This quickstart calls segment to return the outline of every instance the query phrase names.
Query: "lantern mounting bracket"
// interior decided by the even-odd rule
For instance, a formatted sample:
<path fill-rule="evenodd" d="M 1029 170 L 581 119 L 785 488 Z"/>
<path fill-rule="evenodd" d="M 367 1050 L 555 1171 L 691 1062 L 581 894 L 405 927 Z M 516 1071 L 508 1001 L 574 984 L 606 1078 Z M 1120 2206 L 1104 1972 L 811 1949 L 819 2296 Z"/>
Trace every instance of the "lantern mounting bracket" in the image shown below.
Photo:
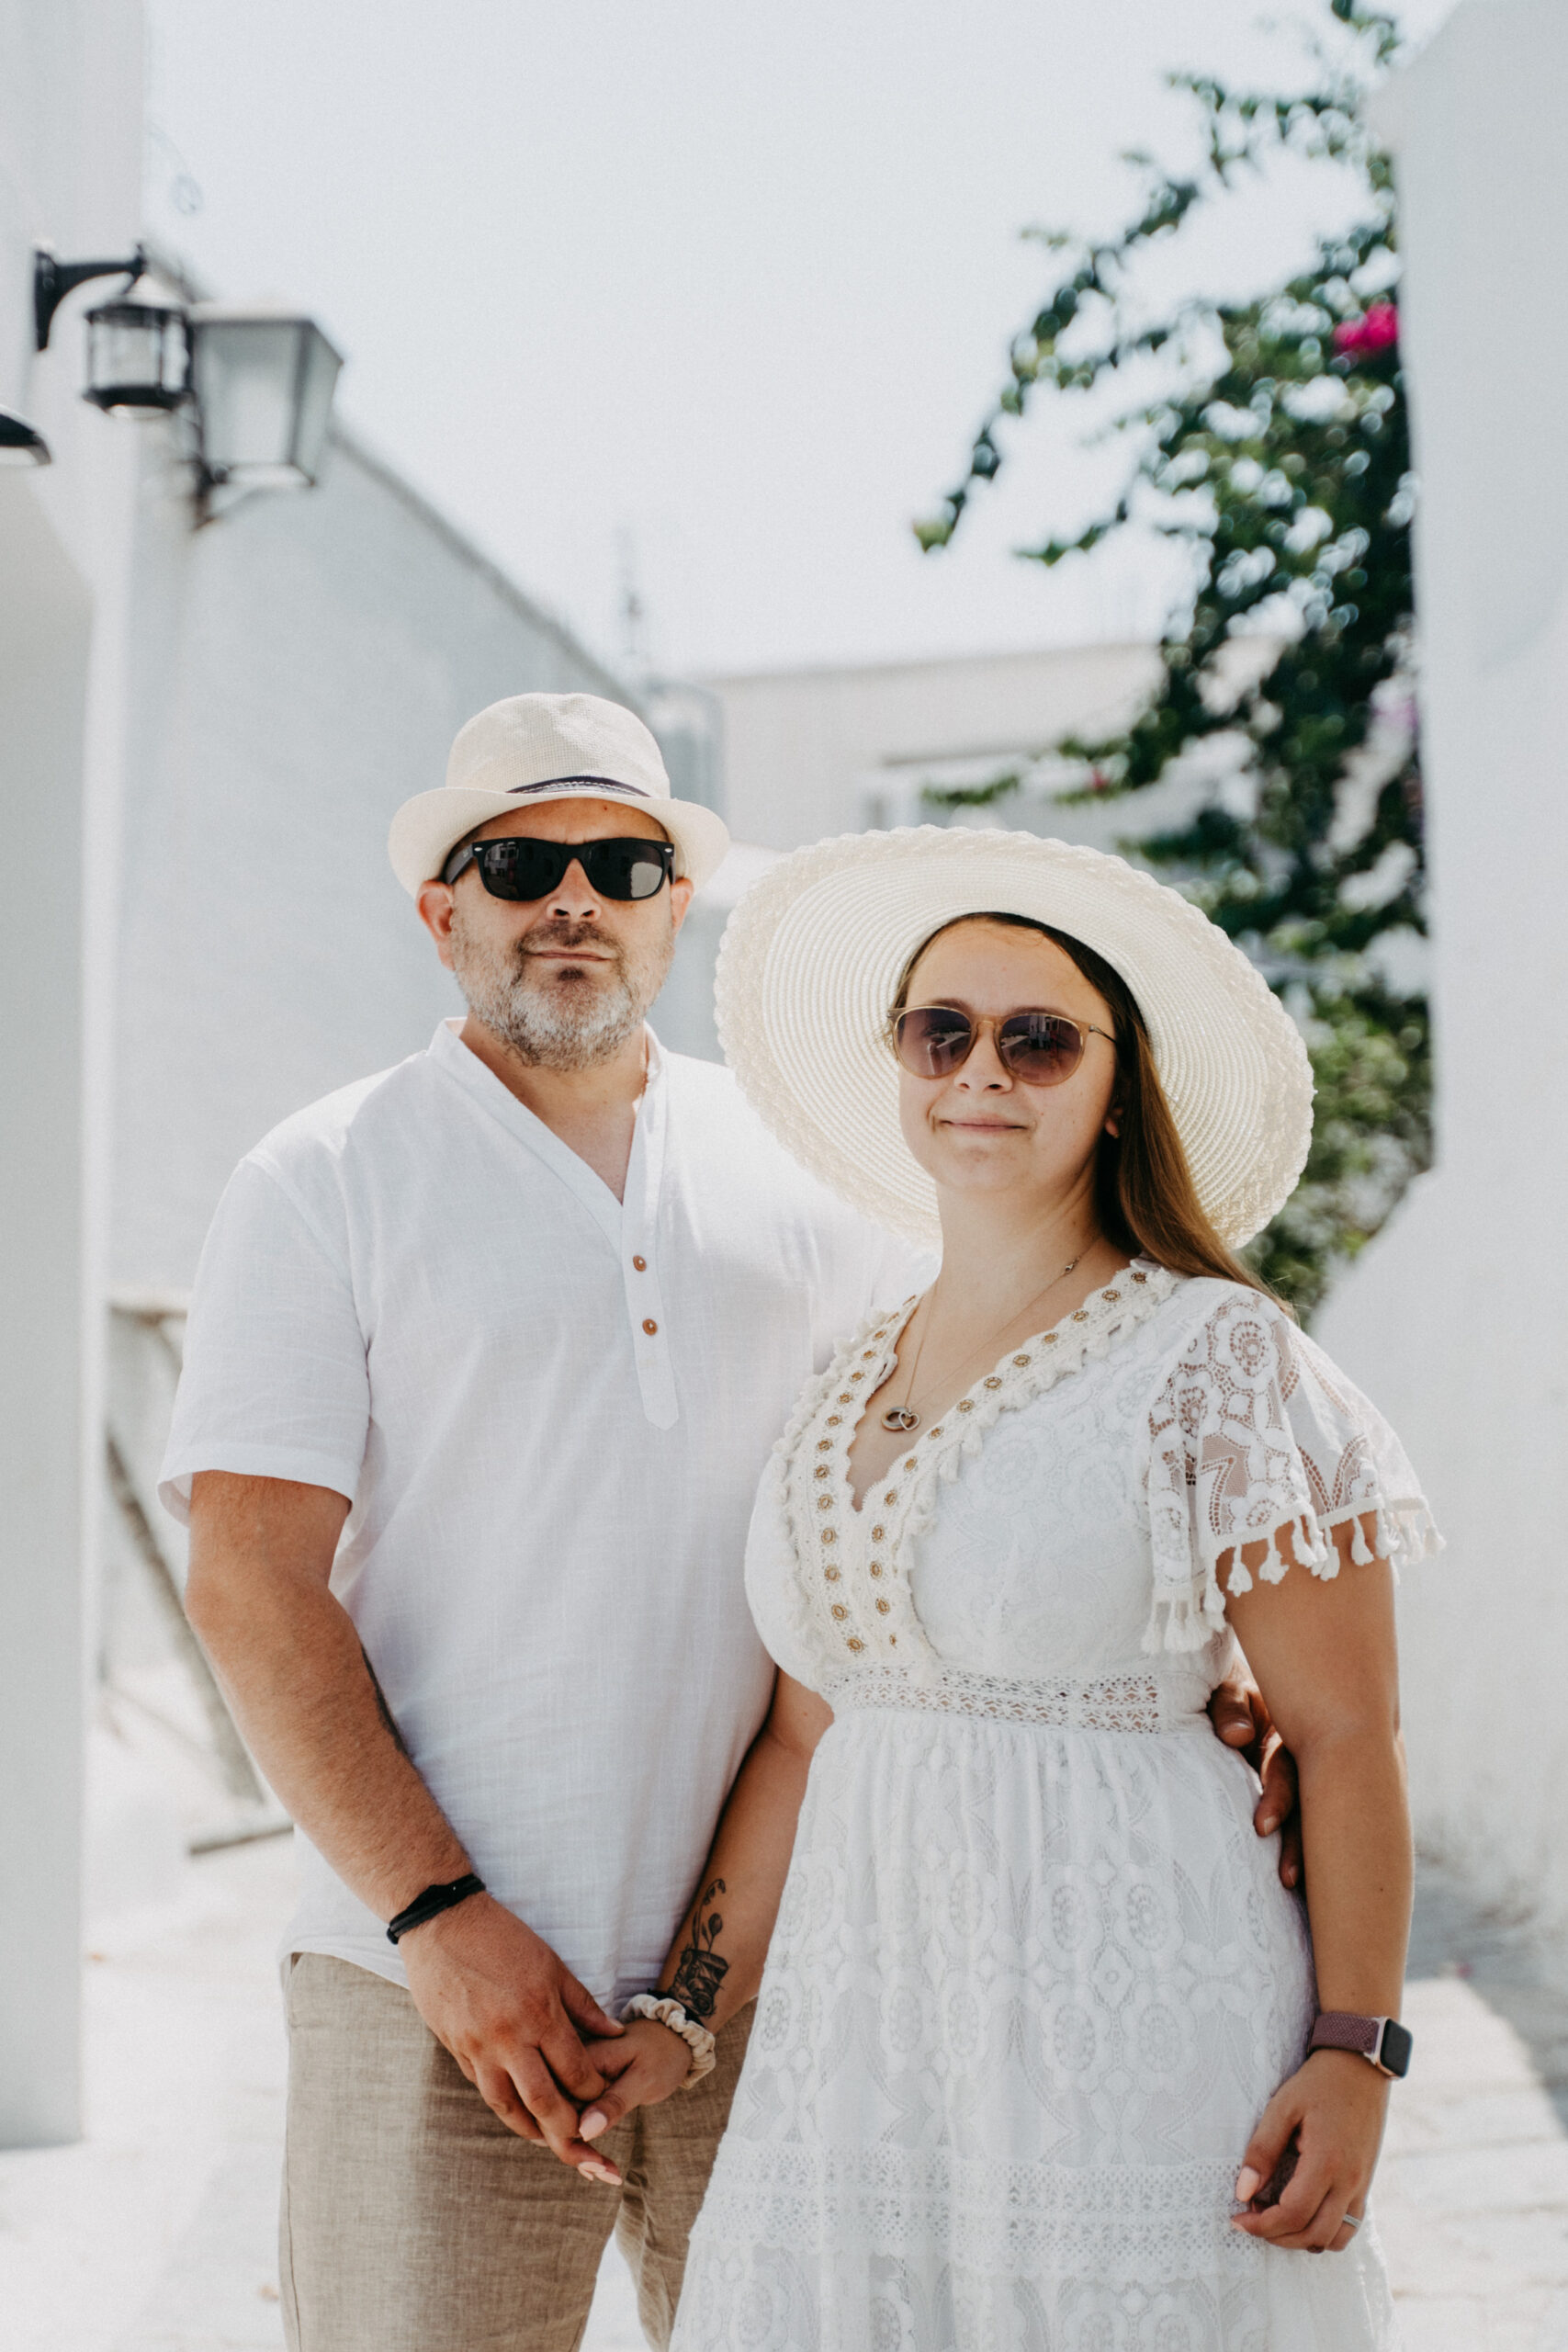
<path fill-rule="evenodd" d="M 127 294 L 147 269 L 147 256 L 140 243 L 128 260 L 88 260 L 62 264 L 49 246 L 35 248 L 34 286 L 34 312 L 37 352 L 48 349 L 53 319 L 62 301 L 79 286 L 102 277 L 125 275 Z"/>

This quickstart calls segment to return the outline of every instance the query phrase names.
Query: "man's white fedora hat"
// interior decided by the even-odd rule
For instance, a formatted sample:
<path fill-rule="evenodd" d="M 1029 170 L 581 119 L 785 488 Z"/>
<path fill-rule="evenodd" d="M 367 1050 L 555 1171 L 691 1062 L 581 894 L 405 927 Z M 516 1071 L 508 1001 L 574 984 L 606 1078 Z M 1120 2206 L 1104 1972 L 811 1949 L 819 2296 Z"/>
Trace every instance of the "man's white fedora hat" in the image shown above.
<path fill-rule="evenodd" d="M 838 837 L 799 851 L 775 864 L 739 902 L 721 942 L 716 981 L 717 1028 L 726 1056 L 754 1108 L 794 1155 L 844 1199 L 886 1227 L 925 1243 L 940 1237 L 935 1188 L 910 1154 L 898 1126 L 898 1069 L 887 1040 L 886 1019 L 907 959 L 931 933 L 963 915 L 995 910 L 1033 918 L 1095 948 L 1125 979 L 1140 1008 L 1201 1204 L 1222 1238 L 1237 1248 L 1261 1228 L 1291 1195 L 1304 1164 L 1312 1129 L 1313 1079 L 1304 1044 L 1289 1014 L 1243 953 L 1188 899 L 1119 857 L 1031 834 L 931 826 Z"/>
<path fill-rule="evenodd" d="M 396 812 L 389 837 L 389 854 L 399 879 L 412 895 L 439 873 L 452 849 L 478 826 L 518 809 L 558 799 L 594 797 L 640 809 L 661 826 L 676 848 L 676 872 L 700 887 L 716 868 L 730 844 L 728 831 L 719 816 L 703 805 L 674 799 L 657 740 L 640 718 L 622 705 L 588 694 L 529 693 L 497 701 L 468 721 L 453 742 L 444 786 L 412 797 Z"/>

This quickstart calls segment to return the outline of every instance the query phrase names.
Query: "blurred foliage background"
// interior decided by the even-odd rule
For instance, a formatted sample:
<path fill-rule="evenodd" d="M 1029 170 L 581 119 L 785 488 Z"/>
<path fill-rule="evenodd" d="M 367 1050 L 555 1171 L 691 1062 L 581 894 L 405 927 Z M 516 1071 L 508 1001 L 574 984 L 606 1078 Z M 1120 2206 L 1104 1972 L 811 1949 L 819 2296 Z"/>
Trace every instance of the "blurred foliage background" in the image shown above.
<path fill-rule="evenodd" d="M 1247 1253 L 1263 1276 L 1308 1317 L 1342 1268 L 1377 1231 L 1431 1154 L 1429 1033 L 1424 989 L 1422 803 L 1416 713 L 1410 528 L 1415 492 L 1399 344 L 1397 236 L 1392 169 L 1367 126 L 1368 98 L 1400 46 L 1395 20 L 1354 0 L 1329 0 L 1309 53 L 1312 85 L 1292 94 L 1235 91 L 1212 79 L 1179 76 L 1202 123 L 1203 162 L 1179 177 L 1138 156 L 1147 192 L 1134 220 L 1103 243 L 1032 231 L 1053 255 L 1056 280 L 1032 321 L 1012 341 L 1009 376 L 976 438 L 966 475 L 916 532 L 929 552 L 950 542 L 974 496 L 1003 466 L 1009 425 L 1042 398 L 1136 391 L 1111 428 L 1127 436 L 1128 471 L 1116 504 L 1075 535 L 1019 551 L 1047 567 L 1089 553 L 1114 532 L 1151 528 L 1183 549 L 1191 588 L 1166 628 L 1157 691 L 1124 735 L 1060 747 L 1084 764 L 1086 792 L 1127 797 L 1126 845 L 1164 870 L 1246 949 L 1286 1001 L 1306 1035 L 1317 1085 L 1313 1149 L 1297 1193 Z M 1350 168 L 1365 193 L 1356 224 L 1322 243 L 1310 267 L 1253 301 L 1196 298 L 1153 317 L 1139 300 L 1137 264 L 1149 249 L 1180 235 L 1199 207 L 1238 191 L 1280 151 Z M 1224 772 L 1178 831 L 1139 834 L 1134 796 L 1196 758 Z M 927 792 L 933 812 L 1005 799 L 1016 777 Z"/>

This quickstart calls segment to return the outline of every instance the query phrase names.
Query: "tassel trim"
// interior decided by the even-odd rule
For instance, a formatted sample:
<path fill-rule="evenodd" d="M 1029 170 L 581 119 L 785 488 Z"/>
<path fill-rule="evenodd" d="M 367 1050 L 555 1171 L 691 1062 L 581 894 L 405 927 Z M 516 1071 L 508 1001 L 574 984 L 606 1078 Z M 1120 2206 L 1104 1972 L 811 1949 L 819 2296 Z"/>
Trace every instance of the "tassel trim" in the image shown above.
<path fill-rule="evenodd" d="M 1436 1556 L 1446 1546 L 1425 1501 L 1417 1497 L 1389 1504 L 1379 1498 L 1342 1506 L 1319 1517 L 1303 1511 L 1285 1521 L 1271 1532 L 1265 1559 L 1250 1570 L 1239 1555 L 1247 1537 L 1221 1548 L 1236 1552 L 1225 1580 L 1225 1592 L 1237 1595 L 1252 1589 L 1256 1579 L 1280 1584 L 1294 1563 L 1307 1566 L 1314 1577 L 1328 1582 L 1340 1573 L 1340 1555 L 1329 1537 L 1333 1530 L 1347 1523 L 1353 1529 L 1350 1554 L 1352 1565 L 1368 1566 L 1377 1557 L 1387 1559 L 1397 1574 L 1400 1566 Z M 1188 1653 L 1201 1649 L 1225 1629 L 1224 1601 L 1214 1560 L 1210 1560 L 1202 1576 L 1156 1591 L 1142 1645 L 1145 1654 Z M 1287 1557 L 1280 1540 L 1289 1532 L 1296 1562 Z M 1369 1545 L 1363 1521 L 1374 1521 L 1375 1549 Z"/>

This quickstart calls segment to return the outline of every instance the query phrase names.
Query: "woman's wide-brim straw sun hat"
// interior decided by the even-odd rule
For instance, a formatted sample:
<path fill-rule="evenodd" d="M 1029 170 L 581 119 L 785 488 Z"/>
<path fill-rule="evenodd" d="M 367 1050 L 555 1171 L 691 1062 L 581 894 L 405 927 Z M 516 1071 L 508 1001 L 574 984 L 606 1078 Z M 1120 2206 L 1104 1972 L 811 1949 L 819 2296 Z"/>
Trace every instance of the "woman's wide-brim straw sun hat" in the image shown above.
<path fill-rule="evenodd" d="M 1243 952 L 1192 903 L 1118 856 L 1025 833 L 930 826 L 838 837 L 794 853 L 772 867 L 742 898 L 727 926 L 718 958 L 716 1001 L 720 1042 L 744 1091 L 776 1136 L 839 1196 L 885 1227 L 923 1243 L 940 1238 L 935 1186 L 911 1156 L 899 1129 L 897 1066 L 887 1038 L 887 1015 L 908 958 L 931 933 L 963 916 L 995 910 L 1025 917 L 1066 933 L 1100 953 L 1125 980 L 1139 1006 L 1201 1204 L 1221 1238 L 1237 1248 L 1264 1227 L 1295 1189 L 1311 1141 L 1313 1081 L 1306 1049 L 1293 1021 Z"/>

